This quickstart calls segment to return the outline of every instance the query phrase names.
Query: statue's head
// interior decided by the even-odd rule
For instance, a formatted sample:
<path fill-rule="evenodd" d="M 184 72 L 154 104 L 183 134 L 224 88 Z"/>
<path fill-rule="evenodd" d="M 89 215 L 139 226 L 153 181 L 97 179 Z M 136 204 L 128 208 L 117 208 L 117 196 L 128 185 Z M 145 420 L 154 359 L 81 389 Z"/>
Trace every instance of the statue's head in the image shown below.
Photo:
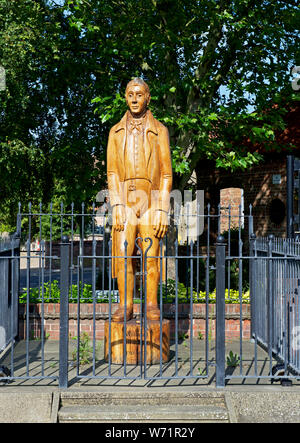
<path fill-rule="evenodd" d="M 143 115 L 149 104 L 151 96 L 150 95 L 150 91 L 148 86 L 146 82 L 140 78 L 133 78 L 127 85 L 125 94 L 126 102 L 133 116 L 136 117 Z"/>

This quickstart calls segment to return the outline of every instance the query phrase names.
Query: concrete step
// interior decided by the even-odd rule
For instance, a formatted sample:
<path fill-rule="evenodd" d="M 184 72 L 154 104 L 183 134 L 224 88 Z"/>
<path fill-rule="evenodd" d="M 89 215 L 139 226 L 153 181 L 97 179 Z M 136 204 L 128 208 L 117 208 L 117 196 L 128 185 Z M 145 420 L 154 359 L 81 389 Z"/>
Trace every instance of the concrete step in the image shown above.
<path fill-rule="evenodd" d="M 224 407 L 216 406 L 178 406 L 176 407 L 167 405 L 163 406 L 145 406 L 141 407 L 140 405 L 130 406 L 120 405 L 122 406 L 106 406 L 82 405 L 80 406 L 65 406 L 60 409 L 58 415 L 58 422 L 63 423 L 94 422 L 108 423 L 111 422 L 160 422 L 164 423 L 189 422 L 229 422 L 228 410 Z"/>
<path fill-rule="evenodd" d="M 224 395 L 216 392 L 209 393 L 205 392 L 197 393 L 193 392 L 171 393 L 118 393 L 84 392 L 61 392 L 60 407 L 58 413 L 58 421 L 63 423 L 82 422 L 99 422 L 103 423 L 116 422 L 120 423 L 125 422 L 160 422 L 165 423 L 188 422 L 229 422 L 229 414 L 226 405 Z"/>
<path fill-rule="evenodd" d="M 160 390 L 155 392 L 146 392 L 137 390 L 131 391 L 122 391 L 120 390 L 116 392 L 110 391 L 61 391 L 60 398 L 61 406 L 84 405 L 114 405 L 112 404 L 123 405 L 137 404 L 144 405 L 162 405 L 166 404 L 171 405 L 191 405 L 195 404 L 221 406 L 225 406 L 225 397 L 223 392 L 217 391 L 176 391 L 168 392 Z"/>

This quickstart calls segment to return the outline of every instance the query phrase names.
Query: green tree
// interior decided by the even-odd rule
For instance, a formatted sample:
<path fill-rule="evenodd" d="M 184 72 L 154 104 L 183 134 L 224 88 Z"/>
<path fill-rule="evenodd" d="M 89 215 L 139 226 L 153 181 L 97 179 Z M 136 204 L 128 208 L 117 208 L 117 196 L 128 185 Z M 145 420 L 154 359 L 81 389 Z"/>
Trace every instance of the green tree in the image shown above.
<path fill-rule="evenodd" d="M 1 190 L 0 201 L 1 223 L 9 224 L 12 231 L 19 200 L 26 206 L 29 201 L 33 201 L 33 209 L 38 207 L 39 201 L 48 206 L 51 200 L 68 204 L 75 202 L 75 212 L 80 208 L 82 201 L 89 202 L 94 198 L 105 178 L 100 169 L 95 163 L 95 156 L 101 160 L 101 155 L 97 153 L 101 131 L 101 123 L 95 114 L 91 101 L 95 94 L 87 53 L 92 53 L 92 47 L 87 51 L 86 44 L 80 38 L 80 34 L 69 22 L 63 5 L 48 1 L 14 0 L 0 0 L 0 63 L 6 70 L 6 89 L 0 92 L 0 140 L 2 144 L 2 166 L 8 171 L 0 182 Z M 14 153 L 8 151 L 13 147 L 22 146 L 28 154 L 25 161 L 20 162 Z M 9 192 L 4 193 L 4 185 Z M 4 151 L 4 143 L 8 149 Z"/>
<path fill-rule="evenodd" d="M 81 31 L 82 38 L 94 38 L 101 49 L 99 56 L 99 69 L 96 74 L 98 81 L 104 81 L 109 92 L 98 96 L 95 101 L 102 122 L 107 128 L 119 118 L 125 106 L 121 99 L 128 77 L 141 76 L 150 84 L 153 96 L 151 106 L 153 111 L 170 129 L 174 171 L 177 172 L 176 183 L 181 189 L 185 187 L 197 163 L 203 158 L 214 159 L 218 167 L 235 169 L 250 167 L 262 157 L 256 152 L 247 152 L 241 143 L 247 135 L 253 143 L 262 142 L 269 144 L 274 141 L 274 131 L 283 127 L 284 107 L 281 112 L 270 107 L 274 103 L 279 103 L 293 92 L 290 85 L 290 68 L 299 62 L 299 51 L 297 43 L 299 36 L 299 10 L 293 1 L 284 1 L 224 0 L 192 1 L 187 0 L 101 1 L 68 0 L 71 24 Z M 250 114 L 249 109 L 256 110 Z"/>
<path fill-rule="evenodd" d="M 81 201 L 90 202 L 105 185 L 105 160 L 108 131 L 125 110 L 124 91 L 128 80 L 134 76 L 141 76 L 150 84 L 152 95 L 151 108 L 155 116 L 169 127 L 176 187 L 184 189 L 197 163 L 205 157 L 214 160 L 217 166 L 234 169 L 249 167 L 261 158 L 257 152 L 248 152 L 242 143 L 245 137 L 268 146 L 274 142 L 274 130 L 283 127 L 284 100 L 292 95 L 290 69 L 299 63 L 299 10 L 295 1 L 215 0 L 60 0 L 0 0 L 0 64 L 6 69 L 6 90 L 0 92 L 0 113 L 1 173 L 5 179 L 0 178 L 0 221 L 12 225 L 17 201 L 48 204 L 51 200 L 68 204 L 74 202 L 74 211 L 80 210 Z M 278 102 L 280 111 L 271 107 Z"/>

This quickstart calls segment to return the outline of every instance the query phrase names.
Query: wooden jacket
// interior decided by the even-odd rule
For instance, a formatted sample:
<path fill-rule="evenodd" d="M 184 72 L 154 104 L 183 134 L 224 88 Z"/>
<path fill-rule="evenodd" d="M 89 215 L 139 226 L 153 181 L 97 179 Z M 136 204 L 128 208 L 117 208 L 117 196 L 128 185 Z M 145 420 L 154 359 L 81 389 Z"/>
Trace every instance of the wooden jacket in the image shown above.
<path fill-rule="evenodd" d="M 145 156 L 148 174 L 148 178 L 151 182 L 151 191 L 158 191 L 151 194 L 155 197 L 150 199 L 156 208 L 169 212 L 169 197 L 172 187 L 172 169 L 168 130 L 164 125 L 154 118 L 150 110 L 148 110 L 146 119 L 144 144 Z M 119 204 L 126 204 L 124 196 L 125 162 L 125 149 L 127 125 L 126 126 L 128 110 L 119 123 L 112 127 L 110 131 L 107 150 L 107 168 L 108 186 L 111 206 Z"/>

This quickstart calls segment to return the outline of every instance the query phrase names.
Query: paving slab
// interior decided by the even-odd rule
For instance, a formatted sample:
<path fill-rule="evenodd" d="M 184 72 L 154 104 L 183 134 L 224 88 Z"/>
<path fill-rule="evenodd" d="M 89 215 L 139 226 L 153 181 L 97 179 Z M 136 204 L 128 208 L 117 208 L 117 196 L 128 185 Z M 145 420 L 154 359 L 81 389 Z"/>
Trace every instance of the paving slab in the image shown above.
<path fill-rule="evenodd" d="M 51 423 L 51 417 L 53 397 L 53 392 L 35 392 L 37 391 L 24 392 L 20 389 L 17 391 L 4 391 L 4 393 L 0 387 L 0 423 Z"/>
<path fill-rule="evenodd" d="M 0 383 L 0 422 L 57 422 L 60 414 L 62 420 L 74 412 L 73 418 L 79 421 L 103 421 L 103 411 L 108 410 L 108 420 L 124 421 L 145 420 L 146 404 L 154 410 L 149 420 L 158 420 L 159 410 L 167 423 L 172 421 L 170 410 L 171 403 L 174 413 L 173 422 L 186 421 L 200 422 L 209 421 L 234 423 L 239 422 L 300 423 L 300 379 L 293 379 L 293 387 L 284 387 L 277 383 L 271 384 L 268 375 L 270 366 L 269 355 L 259 347 L 257 355 L 258 373 L 267 377 L 262 379 L 248 379 L 240 375 L 240 365 L 230 371 L 238 377 L 228 381 L 224 389 L 217 389 L 215 385 L 215 355 L 214 342 L 210 341 L 209 356 L 209 372 L 205 378 L 169 379 L 174 373 L 175 364 L 174 353 L 170 362 L 160 368 L 159 364 L 146 369 L 149 380 L 140 375 L 140 367 L 127 367 L 124 379 L 124 367 L 112 366 L 110 374 L 116 378 L 107 378 L 108 364 L 104 361 L 102 343 L 97 348 L 97 360 L 95 365 L 89 364 L 77 368 L 72 355 L 77 344 L 70 340 L 69 367 L 69 389 L 61 390 L 58 386 L 59 364 L 59 342 L 47 340 L 43 343 L 36 340 L 27 342 L 18 342 L 14 349 L 14 382 L 7 384 Z M 194 344 L 192 362 L 189 357 L 189 346 L 181 344 L 178 356 L 178 370 L 182 375 L 188 374 L 192 366 L 195 375 L 205 366 L 204 355 L 204 343 L 197 339 Z M 253 343 L 245 341 L 243 347 L 242 371 L 244 375 L 254 374 Z M 240 353 L 240 341 L 227 342 L 226 352 Z M 11 351 L 1 355 L 0 363 L 11 367 Z M 126 418 L 124 414 L 124 403 L 133 410 Z M 27 379 L 27 374 L 37 378 Z M 166 378 L 155 380 L 162 375 Z M 26 359 L 26 349 L 30 352 Z M 196 407 L 198 415 L 194 416 Z M 76 408 L 71 410 L 62 408 Z"/>

